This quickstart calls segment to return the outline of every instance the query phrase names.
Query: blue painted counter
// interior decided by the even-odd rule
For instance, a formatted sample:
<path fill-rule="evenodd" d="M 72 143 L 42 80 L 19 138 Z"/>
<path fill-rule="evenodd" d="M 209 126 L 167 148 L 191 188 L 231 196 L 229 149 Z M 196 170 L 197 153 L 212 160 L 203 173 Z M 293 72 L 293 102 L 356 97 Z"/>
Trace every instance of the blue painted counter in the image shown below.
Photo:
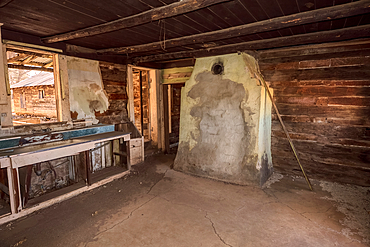
<path fill-rule="evenodd" d="M 0 139 L 0 149 L 12 148 L 25 145 L 40 144 L 40 143 L 56 141 L 64 140 L 68 140 L 74 138 L 109 132 L 115 131 L 114 125 L 107 125 L 99 124 L 82 128 L 66 130 L 62 131 L 52 132 L 37 134 L 23 136 L 19 136 L 5 137 Z"/>

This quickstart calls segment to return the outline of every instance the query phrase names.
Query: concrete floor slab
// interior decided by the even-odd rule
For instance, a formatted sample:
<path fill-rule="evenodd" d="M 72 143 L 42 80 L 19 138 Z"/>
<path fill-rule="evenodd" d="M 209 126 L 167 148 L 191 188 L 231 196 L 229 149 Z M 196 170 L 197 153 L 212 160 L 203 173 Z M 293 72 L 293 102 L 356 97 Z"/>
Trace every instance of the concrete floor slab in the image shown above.
<path fill-rule="evenodd" d="M 130 175 L 94 190 L 0 227 L 0 246 L 84 246 L 88 247 L 107 246 L 262 246 L 370 246 L 370 209 L 369 188 L 316 181 L 312 181 L 314 192 L 308 190 L 304 180 L 298 177 L 284 176 L 276 174 L 264 188 L 234 185 L 180 173 L 170 169 L 174 156 L 160 154 L 148 158 L 144 164 L 134 167 Z"/>

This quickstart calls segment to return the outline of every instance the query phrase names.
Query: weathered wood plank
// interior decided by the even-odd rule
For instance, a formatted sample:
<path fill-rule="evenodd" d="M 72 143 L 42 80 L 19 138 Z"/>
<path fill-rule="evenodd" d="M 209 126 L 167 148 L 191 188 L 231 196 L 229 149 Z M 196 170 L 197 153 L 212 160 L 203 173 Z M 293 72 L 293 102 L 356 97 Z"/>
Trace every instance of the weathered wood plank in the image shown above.
<path fill-rule="evenodd" d="M 303 166 L 307 173 L 310 178 L 318 179 L 328 181 L 339 182 L 359 185 L 364 186 L 370 186 L 370 170 L 365 168 L 359 167 L 347 166 L 342 164 L 324 163 L 324 162 L 301 159 Z M 279 154 L 274 154 L 272 158 L 274 167 L 278 171 L 284 173 L 292 174 L 296 175 L 301 176 L 301 172 L 294 159 L 294 157 L 290 158 L 277 156 Z"/>
<path fill-rule="evenodd" d="M 324 135 L 320 135 L 319 133 L 315 134 L 298 133 L 290 132 L 290 135 L 291 139 L 296 140 L 309 141 L 313 141 L 318 142 L 322 144 L 327 144 L 346 145 L 362 147 L 366 147 L 370 148 L 370 141 L 368 140 L 357 140 L 346 138 L 340 138 L 331 136 L 328 137 Z M 286 137 L 286 134 L 282 131 L 278 131 L 276 130 L 272 132 L 272 136 L 275 137 L 282 138 Z"/>
<path fill-rule="evenodd" d="M 368 25 L 364 25 L 336 30 L 326 31 L 290 36 L 275 38 L 253 41 L 239 43 L 226 45 L 203 49 L 188 51 L 175 52 L 148 56 L 136 57 L 132 60 L 137 63 L 156 61 L 161 61 L 184 58 L 194 58 L 211 56 L 232 53 L 240 51 L 266 49 L 299 45 L 330 42 L 359 38 L 368 37 L 370 32 L 370 24 Z"/>
<path fill-rule="evenodd" d="M 154 42 L 148 44 L 124 47 L 105 49 L 97 51 L 101 53 L 133 53 L 142 52 L 159 49 L 164 46 L 167 48 L 192 44 L 203 43 L 219 40 L 231 38 L 262 32 L 280 29 L 303 24 L 346 17 L 366 13 L 370 11 L 370 6 L 367 0 L 357 2 L 339 5 L 331 7 L 314 10 L 270 19 L 247 24 L 220 30 L 188 36 L 166 40 L 165 42 Z"/>
<path fill-rule="evenodd" d="M 158 20 L 174 16 L 193 11 L 213 5 L 218 3 L 225 2 L 231 0 L 185 0 L 177 2 L 171 4 L 149 10 L 138 14 L 102 24 L 85 28 L 83 29 L 66 33 L 43 38 L 42 41 L 46 43 L 53 43 L 68 40 L 85 37 L 106 33 L 122 29 L 136 26 Z"/>
<path fill-rule="evenodd" d="M 370 43 L 368 46 L 358 50 L 353 50 L 341 52 L 337 52 L 334 50 L 331 52 L 326 53 L 309 55 L 293 56 L 283 57 L 279 58 L 275 58 L 264 60 L 259 60 L 264 63 L 277 64 L 291 62 L 297 62 L 305 60 L 305 61 L 314 60 L 323 60 L 331 58 L 343 58 L 356 56 L 359 57 L 366 57 L 370 55 L 370 47 L 369 49 Z"/>
<path fill-rule="evenodd" d="M 305 106 L 293 104 L 278 104 L 278 108 L 281 115 L 296 115 L 294 116 L 304 115 L 312 117 L 340 118 L 349 119 L 363 118 L 370 115 L 370 107 L 359 107 L 357 108 L 345 106 Z"/>
<path fill-rule="evenodd" d="M 329 43 L 310 45 L 306 45 L 295 47 L 281 48 L 277 49 L 265 50 L 259 52 L 259 59 L 264 62 L 267 61 L 271 61 L 274 63 L 281 61 L 279 59 L 285 58 L 302 59 L 302 57 L 308 57 L 314 55 L 319 55 L 326 54 L 329 56 L 336 56 L 344 52 L 348 52 L 359 51 L 370 48 L 370 39 L 366 38 L 362 39 Z"/>
<path fill-rule="evenodd" d="M 369 97 L 363 96 L 364 97 L 359 96 L 355 96 L 333 97 L 329 97 L 303 96 L 299 97 L 295 96 L 287 96 L 281 95 L 283 96 L 276 96 L 274 97 L 274 101 L 279 104 L 281 103 L 288 104 L 313 105 L 334 106 L 346 105 L 349 106 L 359 106 L 363 107 L 365 106 L 369 107 L 370 105 L 370 95 Z"/>
<path fill-rule="evenodd" d="M 18 65 L 12 64 L 8 64 L 8 68 L 18 69 L 25 70 L 34 70 L 38 71 L 53 72 L 53 68 L 36 67 L 32 66 Z"/>
<path fill-rule="evenodd" d="M 279 70 L 300 69 L 308 69 L 323 68 L 327 68 L 332 67 L 330 68 L 338 67 L 353 66 L 366 65 L 370 63 L 370 56 L 362 57 L 355 57 L 357 54 L 352 54 L 354 57 L 334 58 L 315 60 L 303 60 L 291 62 L 275 63 L 267 62 L 263 63 L 259 63 L 260 68 L 262 71 L 267 70 Z"/>
<path fill-rule="evenodd" d="M 307 79 L 309 80 L 302 80 L 296 81 L 298 80 L 288 81 L 281 81 L 271 82 L 271 87 L 275 88 L 280 87 L 289 87 L 294 86 L 292 87 L 303 86 L 348 86 L 361 87 L 365 86 L 366 87 L 370 86 L 370 80 L 343 80 L 339 79 L 331 80 L 311 80 Z"/>
<path fill-rule="evenodd" d="M 340 163 L 350 166 L 365 167 L 370 169 L 370 147 L 362 146 L 356 146 L 332 144 L 324 144 L 314 141 L 305 140 L 301 140 L 295 139 L 293 141 L 297 151 L 298 151 L 299 157 L 303 156 L 304 157 L 310 158 L 327 162 Z M 272 153 L 276 152 L 281 156 L 285 151 L 290 157 L 291 153 L 290 146 L 286 138 L 273 136 L 272 139 Z"/>
<path fill-rule="evenodd" d="M 319 136 L 330 137 L 343 138 L 347 138 L 351 137 L 351 139 L 360 140 L 370 141 L 370 128 L 367 126 L 357 126 L 339 125 L 331 123 L 316 123 L 308 122 L 304 123 L 290 122 L 285 122 L 287 130 L 290 132 L 299 133 L 309 134 Z M 276 133 L 276 131 L 283 132 L 279 122 L 273 120 L 272 125 L 272 131 Z"/>
<path fill-rule="evenodd" d="M 280 97 L 293 96 L 302 96 L 329 97 L 354 96 L 370 96 L 370 87 L 343 87 L 339 86 L 335 87 L 317 86 L 313 86 L 307 87 L 303 86 L 301 87 L 280 87 L 274 89 L 274 93 Z M 369 73 L 370 76 L 370 70 Z"/>
<path fill-rule="evenodd" d="M 109 100 L 121 100 L 128 99 L 127 94 L 122 94 L 124 93 L 119 94 L 117 93 L 109 93 L 108 96 Z"/>
<path fill-rule="evenodd" d="M 102 78 L 104 81 L 117 82 L 125 82 L 126 80 L 127 75 L 125 71 L 115 70 L 103 70 L 101 69 Z"/>
<path fill-rule="evenodd" d="M 263 72 L 264 78 L 265 76 L 266 81 L 272 82 L 277 81 L 300 80 L 327 80 L 332 79 L 336 80 L 340 79 L 345 80 L 368 80 L 370 77 L 370 66 L 366 65 L 361 66 L 346 67 L 328 68 L 323 68 L 308 70 L 299 70 L 293 69 L 273 71 L 267 70 Z"/>
<path fill-rule="evenodd" d="M 348 118 L 339 118 L 335 116 L 318 116 L 298 115 L 283 115 L 281 116 L 284 122 L 307 123 L 305 122 L 320 123 L 331 123 L 339 125 L 344 125 L 363 126 L 369 126 L 370 124 L 370 119 L 366 118 L 363 116 Z M 278 121 L 277 115 L 273 113 L 272 116 L 272 120 L 274 121 Z"/>

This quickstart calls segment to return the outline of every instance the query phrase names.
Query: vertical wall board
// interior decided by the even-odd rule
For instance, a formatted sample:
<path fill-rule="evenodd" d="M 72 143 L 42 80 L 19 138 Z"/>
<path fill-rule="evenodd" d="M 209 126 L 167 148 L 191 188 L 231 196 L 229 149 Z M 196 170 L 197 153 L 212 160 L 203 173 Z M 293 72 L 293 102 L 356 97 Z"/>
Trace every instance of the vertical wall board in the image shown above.
<path fill-rule="evenodd" d="M 6 50 L 6 46 L 2 44 L 1 31 L 1 26 L 0 29 L 0 64 L 1 62 L 0 69 L 0 109 L 1 127 L 10 127 L 13 125 L 12 118 L 11 101 L 11 97 L 8 91 L 8 77 L 7 68 L 8 70 L 7 63 Z"/>
<path fill-rule="evenodd" d="M 135 124 L 134 104 L 134 100 L 133 81 L 133 73 L 132 69 L 133 69 L 131 65 L 128 65 L 127 68 L 127 91 L 129 103 L 128 105 L 129 119 L 131 122 Z"/>
<path fill-rule="evenodd" d="M 57 111 L 57 115 L 58 121 L 65 121 L 70 122 L 71 120 L 70 108 L 69 93 L 68 73 L 67 62 L 67 57 L 64 55 L 55 54 L 53 57 L 54 71 L 54 76 L 55 94 Z"/>
<path fill-rule="evenodd" d="M 168 89 L 169 85 L 164 84 L 162 85 L 163 89 L 163 100 L 164 122 L 164 150 L 165 152 L 169 152 L 169 108 Z"/>
<path fill-rule="evenodd" d="M 156 76 L 157 74 L 156 70 L 150 70 L 149 73 L 149 94 L 150 100 L 149 98 L 150 104 L 150 124 L 152 145 L 157 147 L 160 148 L 158 138 L 159 140 L 158 133 L 158 90 L 157 81 L 158 81 Z"/>
<path fill-rule="evenodd" d="M 179 142 L 180 121 L 181 97 L 181 89 L 184 87 L 185 83 L 181 83 L 183 84 L 173 84 L 171 85 L 172 89 L 172 99 L 171 104 L 172 104 L 170 113 L 171 117 L 171 123 L 170 141 L 170 145 L 175 144 Z"/>
<path fill-rule="evenodd" d="M 113 144 L 112 142 L 113 148 L 113 153 L 119 153 L 120 151 L 120 144 L 119 140 L 113 140 Z M 114 166 L 117 166 L 121 164 L 121 159 L 120 155 L 115 155 L 113 156 L 114 158 Z"/>
<path fill-rule="evenodd" d="M 105 147 L 104 145 L 105 152 L 104 150 L 105 156 L 105 167 L 109 167 L 112 166 L 112 159 L 113 155 L 112 150 L 112 142 L 109 142 Z"/>
<path fill-rule="evenodd" d="M 103 168 L 102 163 L 102 148 L 96 148 L 98 149 L 93 150 L 91 153 L 92 168 L 92 172 L 94 172 L 102 169 Z M 98 147 L 102 146 L 99 144 L 95 146 Z"/>

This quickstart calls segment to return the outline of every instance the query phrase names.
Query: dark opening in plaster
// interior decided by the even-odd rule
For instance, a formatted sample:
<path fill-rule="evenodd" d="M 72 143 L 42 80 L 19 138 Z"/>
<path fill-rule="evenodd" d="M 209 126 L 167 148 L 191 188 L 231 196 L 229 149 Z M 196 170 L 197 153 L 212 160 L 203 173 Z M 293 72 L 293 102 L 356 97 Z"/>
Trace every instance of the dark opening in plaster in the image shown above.
<path fill-rule="evenodd" d="M 224 69 L 224 67 L 222 63 L 217 63 L 213 64 L 213 65 L 211 70 L 214 75 L 219 75 L 223 73 Z"/>

